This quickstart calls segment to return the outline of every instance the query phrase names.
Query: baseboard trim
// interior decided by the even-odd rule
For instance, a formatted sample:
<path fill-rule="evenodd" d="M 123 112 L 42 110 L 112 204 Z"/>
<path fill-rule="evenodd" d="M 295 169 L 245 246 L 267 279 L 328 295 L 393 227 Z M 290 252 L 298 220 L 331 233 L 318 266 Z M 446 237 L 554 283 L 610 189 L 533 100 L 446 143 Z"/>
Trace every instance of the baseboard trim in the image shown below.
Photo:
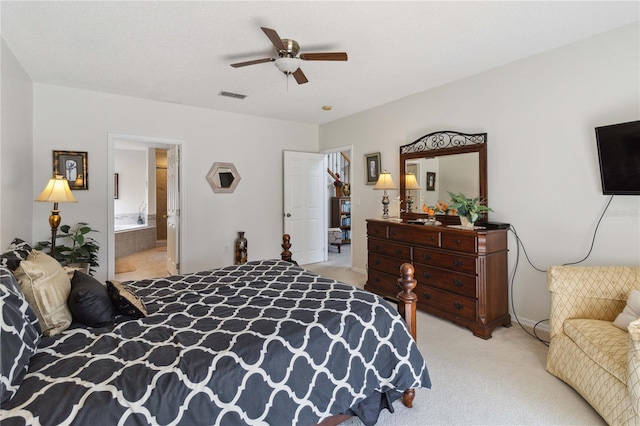
<path fill-rule="evenodd" d="M 527 318 L 519 317 L 516 319 L 512 314 L 512 322 L 513 326 L 518 326 L 518 323 L 528 331 L 532 333 L 535 325 L 535 333 L 541 339 L 548 341 L 550 336 L 549 327 L 548 321 L 536 325 L 540 321 L 536 320 L 531 320 Z"/>

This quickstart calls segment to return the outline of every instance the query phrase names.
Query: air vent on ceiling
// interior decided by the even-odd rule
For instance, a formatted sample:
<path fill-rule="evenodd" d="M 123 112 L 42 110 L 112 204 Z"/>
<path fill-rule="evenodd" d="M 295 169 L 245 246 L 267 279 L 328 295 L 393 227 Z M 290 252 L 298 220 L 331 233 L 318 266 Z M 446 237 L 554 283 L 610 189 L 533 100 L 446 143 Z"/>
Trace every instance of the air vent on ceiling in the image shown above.
<path fill-rule="evenodd" d="M 247 95 L 223 91 L 222 92 L 221 90 L 220 95 L 237 99 L 244 99 Z"/>

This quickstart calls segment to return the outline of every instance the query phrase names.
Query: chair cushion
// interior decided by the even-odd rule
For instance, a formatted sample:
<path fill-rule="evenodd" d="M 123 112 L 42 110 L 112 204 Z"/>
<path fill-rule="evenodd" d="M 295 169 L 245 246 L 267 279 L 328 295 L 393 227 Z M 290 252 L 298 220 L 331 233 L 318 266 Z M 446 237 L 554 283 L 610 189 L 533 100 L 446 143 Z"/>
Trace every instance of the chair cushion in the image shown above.
<path fill-rule="evenodd" d="M 614 326 L 612 322 L 599 320 L 585 319 L 569 319 L 564 322 L 564 332 L 571 339 L 582 349 L 587 356 L 623 383 L 627 383 L 627 372 L 628 336 L 626 332 Z"/>
<path fill-rule="evenodd" d="M 614 321 L 614 325 L 619 328 L 626 331 L 629 324 L 636 319 L 640 318 L 640 290 L 635 290 L 635 289 L 631 291 L 628 300 L 627 298 L 627 303 L 623 311 L 618 315 Z"/>
<path fill-rule="evenodd" d="M 342 243 L 342 230 L 339 228 L 329 228 L 328 231 L 328 244 L 337 244 Z"/>

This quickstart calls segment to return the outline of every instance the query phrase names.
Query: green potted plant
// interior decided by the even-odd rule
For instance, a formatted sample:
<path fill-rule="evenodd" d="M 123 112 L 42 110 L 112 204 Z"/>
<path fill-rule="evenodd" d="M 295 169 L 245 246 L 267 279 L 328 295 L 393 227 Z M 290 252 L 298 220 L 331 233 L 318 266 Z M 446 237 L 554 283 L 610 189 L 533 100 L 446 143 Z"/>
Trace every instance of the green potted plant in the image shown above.
<path fill-rule="evenodd" d="M 96 272 L 94 268 L 99 267 L 98 259 L 99 243 L 87 234 L 100 231 L 93 230 L 88 223 L 80 222 L 73 229 L 68 225 L 62 225 L 60 228 L 61 233 L 56 234 L 56 239 L 66 240 L 66 244 L 58 244 L 56 241 L 55 253 L 50 253 L 51 241 L 42 241 L 37 243 L 35 249 L 49 253 L 53 257 L 64 266 L 82 266 L 88 264 L 88 272 L 92 275 Z"/>
<path fill-rule="evenodd" d="M 449 191 L 448 193 L 451 199 L 449 206 L 450 209 L 455 209 L 458 215 L 461 219 L 461 223 L 464 228 L 473 228 L 474 224 L 482 214 L 493 210 L 483 204 L 479 197 L 474 198 L 472 199 L 467 197 L 462 193 L 455 194 Z"/>

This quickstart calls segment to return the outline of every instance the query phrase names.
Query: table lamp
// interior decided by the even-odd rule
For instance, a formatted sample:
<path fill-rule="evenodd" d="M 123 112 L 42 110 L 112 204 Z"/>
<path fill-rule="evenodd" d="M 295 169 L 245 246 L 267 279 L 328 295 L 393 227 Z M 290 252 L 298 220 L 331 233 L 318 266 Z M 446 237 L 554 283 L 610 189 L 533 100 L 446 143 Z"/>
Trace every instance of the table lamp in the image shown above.
<path fill-rule="evenodd" d="M 38 202 L 53 202 L 54 206 L 49 219 L 52 235 L 50 255 L 55 258 L 56 235 L 58 227 L 61 222 L 61 217 L 59 214 L 58 203 L 66 203 L 64 202 L 76 203 L 77 201 L 72 194 L 68 183 L 67 179 L 57 174 L 54 178 L 51 178 L 43 191 L 35 200 Z"/>
<path fill-rule="evenodd" d="M 388 208 L 389 202 L 389 198 L 387 194 L 387 189 L 396 189 L 395 184 L 394 184 L 390 173 L 385 170 L 379 175 L 378 180 L 376 184 L 373 189 L 376 190 L 384 190 L 382 201 L 383 207 L 383 219 L 389 219 Z"/>
<path fill-rule="evenodd" d="M 417 190 L 421 189 L 417 181 L 416 176 L 412 173 L 408 172 L 405 176 L 405 189 L 407 192 L 407 211 L 412 213 L 413 209 L 413 196 L 410 190 Z"/>

